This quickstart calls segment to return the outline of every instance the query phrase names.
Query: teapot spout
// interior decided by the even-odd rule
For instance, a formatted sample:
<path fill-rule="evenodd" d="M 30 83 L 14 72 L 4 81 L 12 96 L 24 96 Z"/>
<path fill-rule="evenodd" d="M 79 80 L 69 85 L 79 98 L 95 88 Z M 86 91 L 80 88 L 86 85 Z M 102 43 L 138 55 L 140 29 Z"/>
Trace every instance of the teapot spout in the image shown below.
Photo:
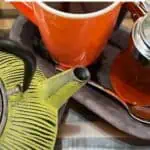
<path fill-rule="evenodd" d="M 62 105 L 66 103 L 69 98 L 75 93 L 84 85 L 85 85 L 90 78 L 90 74 L 87 68 L 83 67 L 75 67 L 77 68 L 70 69 L 61 73 L 58 74 L 50 78 L 45 81 L 44 82 L 44 86 L 43 91 L 44 95 L 43 95 L 45 100 L 49 100 L 51 105 L 56 108 L 58 109 L 62 107 Z"/>

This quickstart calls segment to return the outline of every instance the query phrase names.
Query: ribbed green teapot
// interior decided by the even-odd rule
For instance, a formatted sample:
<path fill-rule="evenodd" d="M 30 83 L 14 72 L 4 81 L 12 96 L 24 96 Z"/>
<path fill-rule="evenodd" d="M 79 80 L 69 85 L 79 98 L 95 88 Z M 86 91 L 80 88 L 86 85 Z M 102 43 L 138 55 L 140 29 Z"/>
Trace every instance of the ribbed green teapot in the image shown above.
<path fill-rule="evenodd" d="M 57 135 L 58 125 L 58 112 L 64 103 L 88 81 L 90 77 L 90 73 L 86 68 L 82 67 L 73 68 L 53 76 L 50 78 L 46 78 L 40 69 L 36 65 L 36 60 L 33 55 L 22 48 L 21 46 L 14 42 L 9 40 L 1 40 L 0 43 L 0 110 L 0 115 L 1 119 L 0 124 L 0 148 L 3 150 L 34 150 L 53 150 L 55 143 Z"/>

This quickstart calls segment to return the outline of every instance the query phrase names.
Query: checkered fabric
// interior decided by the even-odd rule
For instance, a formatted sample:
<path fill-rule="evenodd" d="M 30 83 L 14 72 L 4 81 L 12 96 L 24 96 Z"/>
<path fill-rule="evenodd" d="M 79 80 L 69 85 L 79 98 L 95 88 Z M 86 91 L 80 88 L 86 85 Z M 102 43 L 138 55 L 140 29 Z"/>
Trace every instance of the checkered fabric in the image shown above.
<path fill-rule="evenodd" d="M 138 143 L 137 139 L 123 133 L 118 130 L 107 123 L 91 112 L 89 111 L 83 106 L 77 103 L 73 100 L 71 100 L 68 105 L 66 109 L 65 117 L 62 124 L 59 129 L 59 133 L 56 145 L 55 150 L 150 150 L 150 146 L 137 146 L 131 143 Z"/>

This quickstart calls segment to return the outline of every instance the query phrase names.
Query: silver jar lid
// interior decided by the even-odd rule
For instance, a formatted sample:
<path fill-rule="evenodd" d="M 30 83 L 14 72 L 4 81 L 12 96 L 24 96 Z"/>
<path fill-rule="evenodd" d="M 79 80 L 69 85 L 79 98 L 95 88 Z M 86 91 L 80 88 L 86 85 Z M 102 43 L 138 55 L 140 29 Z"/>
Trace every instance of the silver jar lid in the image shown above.
<path fill-rule="evenodd" d="M 135 24 L 132 31 L 132 37 L 134 44 L 137 49 L 146 59 L 150 60 L 150 13 L 149 13 L 143 17 L 139 18 Z"/>
<path fill-rule="evenodd" d="M 141 35 L 144 41 L 150 49 L 150 13 L 148 13 L 144 18 L 141 24 Z"/>
<path fill-rule="evenodd" d="M 146 12 L 150 12 L 150 0 L 146 0 L 142 2 L 140 2 L 141 4 L 142 9 Z"/>

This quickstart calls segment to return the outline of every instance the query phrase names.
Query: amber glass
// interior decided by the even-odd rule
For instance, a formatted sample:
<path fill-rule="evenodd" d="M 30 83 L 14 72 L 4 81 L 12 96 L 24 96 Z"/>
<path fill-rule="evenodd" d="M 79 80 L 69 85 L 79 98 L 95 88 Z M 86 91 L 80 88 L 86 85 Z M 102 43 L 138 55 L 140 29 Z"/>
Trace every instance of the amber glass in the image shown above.
<path fill-rule="evenodd" d="M 129 48 L 119 55 L 118 55 L 116 59 L 112 65 L 111 76 L 111 82 L 113 87 L 115 91 L 120 97 L 122 100 L 128 103 L 135 105 L 143 106 L 150 105 L 150 68 L 146 66 L 143 66 L 143 65 L 139 60 L 135 59 L 134 55 L 133 54 L 134 50 L 136 50 L 134 46 L 133 45 L 132 41 L 130 41 Z"/>

